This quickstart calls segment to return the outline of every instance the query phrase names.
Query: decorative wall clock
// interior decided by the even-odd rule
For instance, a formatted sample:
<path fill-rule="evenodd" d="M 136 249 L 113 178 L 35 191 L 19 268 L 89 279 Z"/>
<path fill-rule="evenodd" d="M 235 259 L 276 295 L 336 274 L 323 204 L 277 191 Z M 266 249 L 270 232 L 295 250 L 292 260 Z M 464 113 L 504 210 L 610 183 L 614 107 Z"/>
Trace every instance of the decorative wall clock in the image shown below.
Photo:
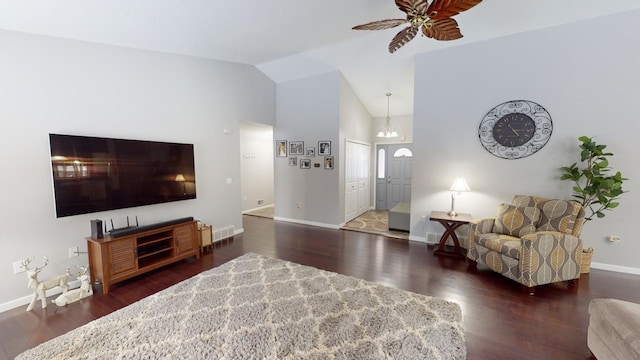
<path fill-rule="evenodd" d="M 534 102 L 526 100 L 514 100 L 500 104 L 489 111 L 483 118 L 479 126 L 478 135 L 482 146 L 490 153 L 498 157 L 508 159 L 517 159 L 526 157 L 535 153 L 544 147 L 551 137 L 553 126 L 550 114 L 540 105 Z"/>

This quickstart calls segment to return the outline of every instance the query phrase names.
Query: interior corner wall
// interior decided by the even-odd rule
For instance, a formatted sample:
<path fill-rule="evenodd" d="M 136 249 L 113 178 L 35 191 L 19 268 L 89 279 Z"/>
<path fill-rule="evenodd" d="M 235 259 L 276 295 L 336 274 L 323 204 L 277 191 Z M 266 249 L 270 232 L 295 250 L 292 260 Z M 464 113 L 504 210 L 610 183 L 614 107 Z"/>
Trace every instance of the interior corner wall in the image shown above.
<path fill-rule="evenodd" d="M 340 199 L 340 221 L 345 223 L 346 211 L 345 197 L 346 191 L 345 187 L 346 171 L 346 153 L 345 148 L 347 140 L 373 146 L 371 142 L 372 138 L 371 134 L 372 130 L 372 117 L 366 108 L 362 103 L 346 80 L 341 75 L 340 96 L 340 133 L 339 137 L 340 141 L 340 155 L 337 168 L 339 171 L 339 183 L 338 188 Z M 373 174 L 371 170 L 373 165 L 370 165 L 369 182 L 369 188 L 373 190 L 372 181 Z M 370 197 L 370 204 L 373 202 Z M 370 191 L 371 195 L 374 192 Z"/>
<path fill-rule="evenodd" d="M 595 247 L 593 262 L 605 266 L 639 270 L 638 257 L 640 242 L 635 239 L 635 210 L 640 204 L 640 192 L 635 186 L 640 175 L 636 157 L 640 152 L 640 124 L 637 120 L 636 105 L 640 100 L 640 33 L 636 30 L 640 19 L 640 10 L 570 24 L 422 54 L 417 57 L 415 68 L 415 98 L 424 100 L 415 102 L 414 123 L 415 150 L 411 223 L 411 235 L 424 237 L 426 233 L 443 233 L 440 224 L 430 222 L 421 223 L 420 218 L 435 210 L 449 210 L 451 194 L 447 191 L 456 176 L 465 176 L 472 192 L 464 193 L 456 200 L 456 210 L 476 217 L 494 216 L 499 203 L 510 203 L 516 193 L 570 199 L 572 184 L 560 180 L 560 167 L 579 161 L 579 135 L 595 136 L 596 142 L 608 145 L 607 149 L 615 154 L 610 165 L 629 179 L 623 187 L 629 192 L 621 195 L 620 206 L 602 218 L 587 223 L 581 233 L 586 246 Z M 507 160 L 496 157 L 484 150 L 478 139 L 478 126 L 484 114 L 503 101 L 528 99 L 541 104 L 552 115 L 553 133 L 547 145 L 538 152 L 523 159 Z M 613 246 L 606 241 L 606 235 L 619 235 L 623 241 Z"/>
<path fill-rule="evenodd" d="M 240 125 L 241 180 L 242 204 L 242 210 L 245 211 L 274 204 L 274 163 L 273 128 L 272 126 L 253 123 L 243 121 Z"/>
<path fill-rule="evenodd" d="M 0 310 L 30 294 L 25 273 L 13 275 L 11 263 L 32 256 L 49 256 L 50 262 L 40 275 L 42 279 L 64 272 L 67 267 L 89 262 L 85 254 L 69 259 L 68 248 L 74 246 L 86 250 L 86 237 L 90 235 L 90 219 L 113 219 L 116 227 L 125 225 L 126 217 L 137 215 L 141 225 L 188 216 L 198 218 L 217 227 L 232 225 L 239 231 L 242 227 L 240 180 L 239 124 L 241 120 L 273 125 L 275 117 L 275 84 L 253 66 L 40 36 L 0 30 L 0 99 L 0 131 L 4 136 L 0 146 L 0 166 L 5 176 L 0 177 L 0 218 L 2 222 L 0 269 L 3 281 L 0 297 Z M 197 199 L 61 218 L 55 216 L 48 133 L 55 133 L 190 143 L 194 144 L 197 182 Z"/>
<path fill-rule="evenodd" d="M 293 155 L 288 152 L 289 157 L 275 157 L 275 215 L 276 219 L 330 227 L 336 227 L 340 224 L 339 211 L 339 171 L 324 169 L 323 158 L 318 155 L 318 141 L 331 141 L 331 154 L 335 157 L 340 153 L 340 145 L 338 140 L 339 126 L 339 93 L 341 76 L 337 71 L 320 75 L 276 84 L 276 125 L 274 129 L 274 140 L 297 141 L 304 141 L 305 155 Z M 300 165 L 302 159 L 310 160 L 312 168 L 302 169 Z M 312 157 L 306 155 L 306 148 L 315 148 L 316 155 Z M 298 162 L 293 166 L 289 165 L 289 159 L 296 157 Z M 315 168 L 316 163 L 321 166 Z"/>

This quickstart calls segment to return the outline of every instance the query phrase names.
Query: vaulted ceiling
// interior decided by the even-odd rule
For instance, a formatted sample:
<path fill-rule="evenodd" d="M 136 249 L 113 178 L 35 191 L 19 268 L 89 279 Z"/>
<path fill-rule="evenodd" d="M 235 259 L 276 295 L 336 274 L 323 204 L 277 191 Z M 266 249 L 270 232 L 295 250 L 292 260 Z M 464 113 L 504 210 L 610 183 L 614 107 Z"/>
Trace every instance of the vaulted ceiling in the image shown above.
<path fill-rule="evenodd" d="M 639 0 L 486 0 L 470 10 L 455 16 L 465 38 L 449 42 L 440 42 L 419 36 L 394 54 L 387 52 L 387 45 L 401 28 L 379 31 L 354 31 L 353 26 L 375 20 L 404 17 L 391 0 L 178 0 L 0 0 L 0 28 L 64 38 L 221 60 L 255 65 L 275 82 L 282 82 L 335 70 L 340 71 L 373 116 L 386 116 L 386 92 L 392 92 L 391 115 L 413 114 L 413 66 L 415 54 L 577 21 L 640 8 Z"/>

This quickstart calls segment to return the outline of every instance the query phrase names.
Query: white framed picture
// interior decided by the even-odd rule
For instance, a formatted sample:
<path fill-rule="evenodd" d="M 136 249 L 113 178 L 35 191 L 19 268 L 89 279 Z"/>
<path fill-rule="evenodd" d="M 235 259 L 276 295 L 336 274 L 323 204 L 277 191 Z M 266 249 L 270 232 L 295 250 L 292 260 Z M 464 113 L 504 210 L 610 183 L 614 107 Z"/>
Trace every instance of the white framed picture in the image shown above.
<path fill-rule="evenodd" d="M 331 141 L 319 141 L 318 144 L 318 155 L 320 156 L 331 155 Z"/>
<path fill-rule="evenodd" d="M 304 155 L 304 142 L 302 141 L 293 141 L 289 142 L 289 155 Z"/>

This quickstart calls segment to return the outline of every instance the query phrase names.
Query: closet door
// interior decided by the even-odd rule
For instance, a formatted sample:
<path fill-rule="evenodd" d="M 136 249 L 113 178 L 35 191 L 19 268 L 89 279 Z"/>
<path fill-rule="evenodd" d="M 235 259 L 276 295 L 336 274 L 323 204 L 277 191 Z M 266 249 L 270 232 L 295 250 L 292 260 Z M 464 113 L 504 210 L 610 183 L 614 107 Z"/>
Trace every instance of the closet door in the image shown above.
<path fill-rule="evenodd" d="M 370 182 L 369 178 L 370 160 L 370 145 L 359 143 L 347 140 L 345 150 L 345 222 L 351 220 L 367 211 L 370 206 Z"/>
<path fill-rule="evenodd" d="M 358 180 L 356 174 L 356 153 L 355 155 L 356 148 L 354 143 L 347 140 L 345 150 L 345 223 L 357 217 L 358 203 Z"/>
<path fill-rule="evenodd" d="M 370 145 L 358 144 L 358 159 L 357 163 L 358 171 L 358 216 L 369 210 L 370 206 Z"/>

